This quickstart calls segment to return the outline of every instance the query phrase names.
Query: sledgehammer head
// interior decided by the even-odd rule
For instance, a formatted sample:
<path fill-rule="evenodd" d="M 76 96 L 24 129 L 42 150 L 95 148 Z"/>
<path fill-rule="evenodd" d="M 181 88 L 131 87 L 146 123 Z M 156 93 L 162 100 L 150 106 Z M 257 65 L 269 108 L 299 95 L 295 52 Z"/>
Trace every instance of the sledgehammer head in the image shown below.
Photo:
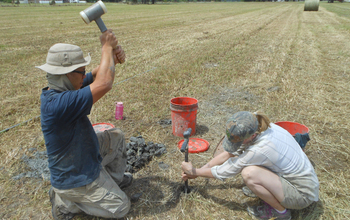
<path fill-rule="evenodd" d="M 103 2 L 101 1 L 97 1 L 97 2 L 83 11 L 80 12 L 80 14 L 85 23 L 88 24 L 92 21 L 95 21 L 99 28 L 102 33 L 106 31 L 107 29 L 104 23 L 101 18 L 102 15 L 106 13 L 107 13 L 107 9 Z"/>

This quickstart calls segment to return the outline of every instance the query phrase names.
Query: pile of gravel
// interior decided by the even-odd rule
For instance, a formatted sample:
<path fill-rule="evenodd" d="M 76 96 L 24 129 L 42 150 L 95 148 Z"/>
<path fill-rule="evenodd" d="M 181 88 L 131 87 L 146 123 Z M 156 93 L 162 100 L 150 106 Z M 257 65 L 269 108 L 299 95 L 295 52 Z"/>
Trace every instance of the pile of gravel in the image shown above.
<path fill-rule="evenodd" d="M 127 143 L 127 165 L 126 172 L 134 173 L 138 171 L 150 162 L 154 156 L 160 156 L 163 154 L 167 153 L 167 151 L 165 145 L 151 142 L 148 142 L 146 145 L 145 139 L 141 137 L 143 136 L 140 136 L 136 137 L 131 137 L 129 143 Z"/>

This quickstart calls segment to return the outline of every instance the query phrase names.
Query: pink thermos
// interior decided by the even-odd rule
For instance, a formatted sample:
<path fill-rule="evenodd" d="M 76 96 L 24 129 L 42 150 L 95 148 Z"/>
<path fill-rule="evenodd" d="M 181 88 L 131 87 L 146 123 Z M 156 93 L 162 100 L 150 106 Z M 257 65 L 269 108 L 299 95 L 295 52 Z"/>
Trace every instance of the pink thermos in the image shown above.
<path fill-rule="evenodd" d="M 118 120 L 122 120 L 123 118 L 123 111 L 124 105 L 123 107 L 123 102 L 117 102 L 116 104 L 115 119 Z"/>

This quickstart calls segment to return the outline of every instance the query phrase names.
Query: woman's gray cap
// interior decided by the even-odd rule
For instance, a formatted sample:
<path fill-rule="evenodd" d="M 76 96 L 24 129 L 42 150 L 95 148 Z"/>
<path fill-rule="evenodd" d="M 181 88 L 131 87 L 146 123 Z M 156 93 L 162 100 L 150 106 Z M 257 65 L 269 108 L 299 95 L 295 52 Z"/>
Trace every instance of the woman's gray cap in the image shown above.
<path fill-rule="evenodd" d="M 232 117 L 231 116 L 228 120 L 226 124 L 226 136 L 223 142 L 223 147 L 226 151 L 230 153 L 234 153 L 242 144 L 244 140 L 250 137 L 258 130 L 258 126 L 259 124 L 255 114 L 252 113 L 247 111 L 236 112 Z"/>
<path fill-rule="evenodd" d="M 79 46 L 69 44 L 57 43 L 50 48 L 46 60 L 46 64 L 39 66 L 35 67 L 38 68 L 48 73 L 55 75 L 61 75 L 69 73 L 80 67 L 87 66 L 91 61 L 90 53 L 87 57 L 83 58 L 83 52 Z"/>

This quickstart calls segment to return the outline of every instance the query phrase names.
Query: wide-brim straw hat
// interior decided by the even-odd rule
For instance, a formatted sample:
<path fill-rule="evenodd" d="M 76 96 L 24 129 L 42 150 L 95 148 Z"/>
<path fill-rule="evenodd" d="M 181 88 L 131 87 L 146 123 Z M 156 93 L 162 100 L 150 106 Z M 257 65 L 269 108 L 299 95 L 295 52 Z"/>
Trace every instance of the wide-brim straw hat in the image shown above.
<path fill-rule="evenodd" d="M 90 64 L 91 60 L 90 54 L 84 58 L 83 56 L 83 52 L 79 46 L 68 44 L 61 43 L 57 43 L 50 48 L 46 59 L 46 63 L 40 66 L 35 67 L 38 68 L 50 74 L 57 75 L 61 75 L 69 73 L 81 67 L 86 66 Z"/>

